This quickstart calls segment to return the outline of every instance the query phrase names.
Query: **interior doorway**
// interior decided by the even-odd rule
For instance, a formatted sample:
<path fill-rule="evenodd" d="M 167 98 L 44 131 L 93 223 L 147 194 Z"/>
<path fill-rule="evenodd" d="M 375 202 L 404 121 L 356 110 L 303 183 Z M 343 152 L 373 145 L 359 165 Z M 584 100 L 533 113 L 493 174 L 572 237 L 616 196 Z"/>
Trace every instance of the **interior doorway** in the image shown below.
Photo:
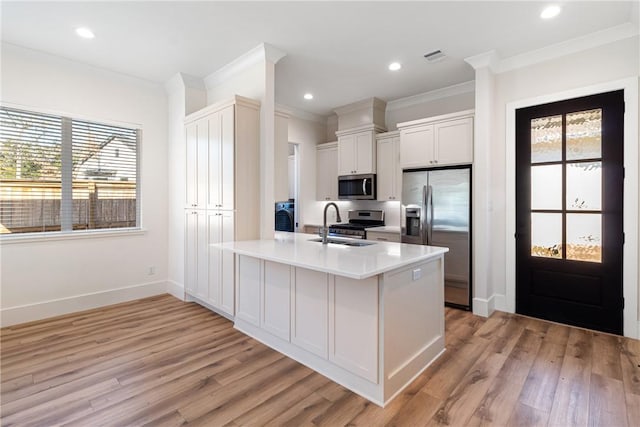
<path fill-rule="evenodd" d="M 299 212 L 301 208 L 299 193 L 299 178 L 300 174 L 299 167 L 299 144 L 290 142 L 288 144 L 288 189 L 289 199 L 295 201 L 294 220 L 294 231 L 299 232 Z"/>
<path fill-rule="evenodd" d="M 516 110 L 516 312 L 555 321 L 618 334 L 623 334 L 623 208 L 624 176 L 623 160 L 624 146 L 624 91 L 609 92 Z"/>

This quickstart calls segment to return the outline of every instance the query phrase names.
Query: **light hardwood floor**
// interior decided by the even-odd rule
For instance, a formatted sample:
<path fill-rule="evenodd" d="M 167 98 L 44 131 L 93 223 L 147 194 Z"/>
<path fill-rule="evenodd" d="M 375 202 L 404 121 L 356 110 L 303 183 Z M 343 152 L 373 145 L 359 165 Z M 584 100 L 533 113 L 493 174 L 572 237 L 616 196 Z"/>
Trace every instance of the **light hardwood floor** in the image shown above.
<path fill-rule="evenodd" d="M 1 329 L 1 425 L 26 425 L 123 426 L 134 425 L 171 426 L 187 424 L 204 426 L 285 425 L 369 426 L 464 425 L 640 426 L 640 342 L 499 312 L 486 319 L 453 309 L 446 309 L 447 352 L 383 410 L 307 368 L 234 330 L 231 322 L 195 304 L 184 303 L 166 295 L 8 328 Z"/>

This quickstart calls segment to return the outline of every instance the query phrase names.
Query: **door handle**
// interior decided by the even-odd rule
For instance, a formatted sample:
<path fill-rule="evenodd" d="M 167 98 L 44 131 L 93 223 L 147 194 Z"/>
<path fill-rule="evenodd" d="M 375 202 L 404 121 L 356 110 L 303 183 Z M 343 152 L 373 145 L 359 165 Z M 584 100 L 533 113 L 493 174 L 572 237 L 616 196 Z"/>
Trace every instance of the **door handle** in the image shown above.
<path fill-rule="evenodd" d="M 362 187 L 363 195 L 367 195 L 366 188 L 367 178 L 366 178 L 364 179 L 363 180 Z"/>

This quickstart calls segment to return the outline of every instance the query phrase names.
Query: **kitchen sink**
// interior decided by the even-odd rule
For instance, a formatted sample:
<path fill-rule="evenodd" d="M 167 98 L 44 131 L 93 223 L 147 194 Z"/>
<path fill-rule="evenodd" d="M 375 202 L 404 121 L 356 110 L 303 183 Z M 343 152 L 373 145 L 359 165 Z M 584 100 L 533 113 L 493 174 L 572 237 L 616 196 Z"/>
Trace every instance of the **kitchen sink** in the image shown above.
<path fill-rule="evenodd" d="M 374 245 L 375 243 L 363 241 L 355 240 L 344 240 L 340 239 L 328 238 L 327 241 L 329 243 L 338 244 L 342 245 L 358 247 L 365 246 Z M 316 238 L 312 239 L 309 239 L 309 241 L 314 242 L 322 242 L 322 238 Z"/>

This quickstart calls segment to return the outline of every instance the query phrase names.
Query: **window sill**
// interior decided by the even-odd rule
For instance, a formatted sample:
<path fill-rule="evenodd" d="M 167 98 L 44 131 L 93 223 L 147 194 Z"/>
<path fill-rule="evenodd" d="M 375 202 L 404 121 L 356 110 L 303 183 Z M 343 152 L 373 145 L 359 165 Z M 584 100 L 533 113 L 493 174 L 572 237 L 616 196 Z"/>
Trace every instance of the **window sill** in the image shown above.
<path fill-rule="evenodd" d="M 0 236 L 0 243 L 1 245 L 22 243 L 56 241 L 82 239 L 88 239 L 108 237 L 126 237 L 142 235 L 146 234 L 147 230 L 140 228 L 129 228 L 125 229 L 80 231 L 70 232 L 57 232 L 14 234 L 16 235 L 6 234 Z"/>

